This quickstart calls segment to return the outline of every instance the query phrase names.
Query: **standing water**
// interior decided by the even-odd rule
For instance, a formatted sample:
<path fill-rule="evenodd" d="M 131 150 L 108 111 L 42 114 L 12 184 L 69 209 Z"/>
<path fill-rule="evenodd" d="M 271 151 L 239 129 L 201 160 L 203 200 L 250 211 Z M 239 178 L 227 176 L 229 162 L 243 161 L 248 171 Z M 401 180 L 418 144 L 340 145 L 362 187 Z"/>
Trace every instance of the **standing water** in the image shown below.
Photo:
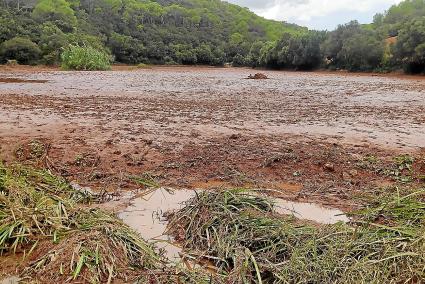
<path fill-rule="evenodd" d="M 156 243 L 157 247 L 164 249 L 166 255 L 169 259 L 174 260 L 178 259 L 180 256 L 181 249 L 174 243 L 170 236 L 164 234 L 167 224 L 167 223 L 163 216 L 164 213 L 180 209 L 183 206 L 182 203 L 195 196 L 195 191 L 187 190 L 178 190 L 174 191 L 169 189 L 158 189 L 147 195 L 133 200 L 132 204 L 123 211 L 118 214 L 119 218 L 132 228 L 136 230 L 147 241 Z"/>
<path fill-rule="evenodd" d="M 170 236 L 164 234 L 167 224 L 167 222 L 163 215 L 169 211 L 174 211 L 183 207 L 183 203 L 196 195 L 195 190 L 174 190 L 161 188 L 139 198 L 134 199 L 129 207 L 122 211 L 118 214 L 119 218 L 132 228 L 136 230 L 147 241 L 155 243 L 157 247 L 164 250 L 167 257 L 171 260 L 179 260 L 182 249 L 174 242 Z M 329 209 L 313 203 L 305 203 L 293 202 L 280 199 L 275 199 L 276 205 L 276 211 L 281 214 L 292 215 L 299 219 L 303 219 L 312 221 L 323 224 L 333 224 L 341 221 L 348 222 L 349 220 L 345 214 L 341 211 L 336 209 Z"/>

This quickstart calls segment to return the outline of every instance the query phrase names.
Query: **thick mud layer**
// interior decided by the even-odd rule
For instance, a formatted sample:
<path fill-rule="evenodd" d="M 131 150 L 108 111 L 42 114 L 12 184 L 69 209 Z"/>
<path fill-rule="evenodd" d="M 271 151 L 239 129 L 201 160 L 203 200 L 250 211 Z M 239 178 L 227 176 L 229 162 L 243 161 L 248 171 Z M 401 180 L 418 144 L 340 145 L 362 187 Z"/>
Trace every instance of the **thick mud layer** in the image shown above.
<path fill-rule="evenodd" d="M 393 180 L 364 165 L 366 157 L 373 157 L 384 167 L 393 161 L 394 156 L 407 153 L 422 159 L 425 145 L 425 82 L 421 77 L 392 77 L 322 73 L 264 72 L 270 80 L 244 80 L 253 71 L 249 69 L 197 68 L 159 68 L 102 72 L 64 72 L 48 69 L 39 72 L 35 69 L 22 70 L 6 69 L 0 70 L 0 78 L 17 78 L 27 83 L 19 84 L 0 84 L 0 155 L 5 161 L 44 159 L 44 166 L 83 185 L 110 190 L 140 188 L 129 176 L 148 175 L 161 185 L 185 188 L 247 187 L 276 189 L 277 195 L 292 199 L 314 201 L 343 208 L 354 205 L 353 193 L 361 193 L 369 188 L 392 185 Z M 43 145 L 39 154 L 24 150 L 35 141 Z M 31 81 L 40 81 L 44 84 L 32 84 Z"/>
<path fill-rule="evenodd" d="M 17 78 L 0 78 L 0 83 L 8 83 L 12 84 L 21 83 L 45 83 L 48 81 L 44 80 L 29 80 Z"/>

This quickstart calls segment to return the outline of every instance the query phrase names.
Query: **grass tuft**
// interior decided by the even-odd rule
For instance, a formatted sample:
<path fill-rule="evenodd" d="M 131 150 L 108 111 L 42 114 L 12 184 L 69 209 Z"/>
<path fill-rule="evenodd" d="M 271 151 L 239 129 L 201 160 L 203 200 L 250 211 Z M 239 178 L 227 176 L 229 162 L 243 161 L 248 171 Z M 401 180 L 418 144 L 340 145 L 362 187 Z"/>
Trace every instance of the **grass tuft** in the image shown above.
<path fill-rule="evenodd" d="M 65 179 L 52 175 L 50 172 L 17 165 L 6 167 L 0 164 L 0 254 L 22 254 L 29 262 L 26 268 L 22 272 L 21 277 L 28 279 L 35 279 L 42 283 L 61 283 L 69 281 L 76 282 L 107 283 L 119 279 L 126 281 L 137 278 L 136 270 L 141 271 L 157 270 L 163 268 L 163 257 L 155 252 L 154 248 L 146 242 L 136 233 L 113 215 L 98 209 L 91 209 L 86 206 L 91 203 L 98 201 L 97 196 L 89 192 L 76 190 Z"/>
<path fill-rule="evenodd" d="M 354 221 L 350 224 L 339 223 L 332 225 L 312 225 L 290 217 L 278 216 L 274 213 L 272 204 L 266 199 L 245 191 L 232 190 L 203 193 L 189 201 L 185 207 L 172 215 L 168 228 L 169 233 L 182 243 L 184 248 L 201 259 L 207 259 L 215 264 L 219 274 L 227 274 L 225 283 L 420 283 L 425 277 L 425 205 L 424 200 L 425 190 L 403 195 L 393 196 L 352 214 Z"/>

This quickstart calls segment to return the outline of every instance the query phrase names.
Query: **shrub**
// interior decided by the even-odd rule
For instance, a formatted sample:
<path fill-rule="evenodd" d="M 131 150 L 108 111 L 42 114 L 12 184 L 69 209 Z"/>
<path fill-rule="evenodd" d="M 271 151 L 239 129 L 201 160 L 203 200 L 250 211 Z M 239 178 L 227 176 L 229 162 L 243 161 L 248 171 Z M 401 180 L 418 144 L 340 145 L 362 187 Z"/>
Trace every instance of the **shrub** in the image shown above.
<path fill-rule="evenodd" d="M 18 63 L 23 64 L 28 64 L 35 63 L 39 59 L 41 52 L 40 48 L 35 43 L 30 40 L 26 38 L 16 37 L 4 42 L 0 47 L 0 56 L 5 60 L 17 60 Z"/>
<path fill-rule="evenodd" d="M 143 63 L 139 63 L 137 66 L 137 68 L 142 69 L 149 69 L 152 67 L 150 65 Z"/>
<path fill-rule="evenodd" d="M 246 62 L 245 58 L 242 55 L 238 54 L 233 58 L 232 66 L 237 67 L 244 66 Z"/>
<path fill-rule="evenodd" d="M 89 71 L 98 70 L 109 70 L 112 59 L 110 55 L 102 51 L 97 50 L 91 47 L 84 47 L 76 45 L 71 45 L 61 54 L 62 64 L 62 68 L 68 70 L 91 70 Z"/>

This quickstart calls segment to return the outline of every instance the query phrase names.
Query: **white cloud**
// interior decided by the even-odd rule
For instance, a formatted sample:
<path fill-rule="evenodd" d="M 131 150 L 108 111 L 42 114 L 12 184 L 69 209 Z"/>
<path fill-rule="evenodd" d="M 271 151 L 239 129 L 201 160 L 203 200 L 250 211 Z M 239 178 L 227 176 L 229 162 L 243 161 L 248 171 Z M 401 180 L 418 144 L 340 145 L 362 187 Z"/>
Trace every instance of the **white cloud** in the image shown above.
<path fill-rule="evenodd" d="M 382 12 L 389 8 L 392 5 L 401 2 L 400 0 L 256 0 L 227 0 L 230 2 L 247 7 L 260 15 L 270 19 L 283 20 L 291 23 L 295 23 L 318 29 L 328 28 L 333 28 L 340 24 L 356 19 L 361 22 L 370 21 L 375 13 Z"/>

